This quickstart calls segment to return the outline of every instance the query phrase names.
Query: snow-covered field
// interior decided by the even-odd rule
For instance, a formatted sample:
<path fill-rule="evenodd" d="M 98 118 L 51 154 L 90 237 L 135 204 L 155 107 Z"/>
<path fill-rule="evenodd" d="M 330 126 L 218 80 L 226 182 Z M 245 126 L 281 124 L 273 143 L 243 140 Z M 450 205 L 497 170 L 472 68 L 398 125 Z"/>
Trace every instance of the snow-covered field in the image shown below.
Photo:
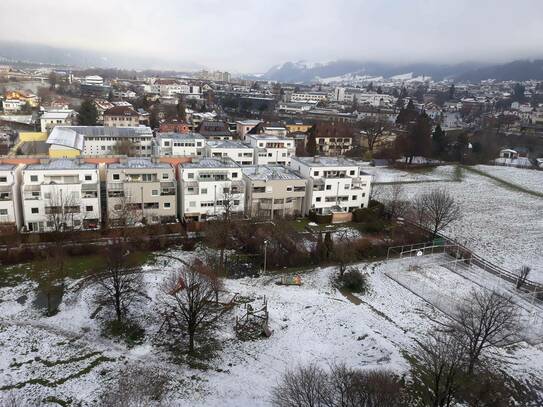
<path fill-rule="evenodd" d="M 435 320 L 447 317 L 418 296 L 384 274 L 405 271 L 416 283 L 430 286 L 445 298 L 457 299 L 473 288 L 473 282 L 441 267 L 428 268 L 415 276 L 407 270 L 411 260 L 403 259 L 383 263 L 359 264 L 370 275 L 371 293 L 360 297 L 362 303 L 356 305 L 331 286 L 330 276 L 336 271 L 332 268 L 317 269 L 303 275 L 303 286 L 289 287 L 275 285 L 276 277 L 267 276 L 225 281 L 225 288 L 231 296 L 235 293 L 254 300 L 256 305 L 266 296 L 273 334 L 271 338 L 241 343 L 233 333 L 233 318 L 241 309 L 234 309 L 220 329 L 222 349 L 206 371 L 171 363 L 168 352 L 155 346 L 154 338 L 161 322 L 157 316 L 155 300 L 162 280 L 173 264 L 146 265 L 146 284 L 149 300 L 138 303 L 133 317 L 145 322 L 146 338 L 144 343 L 132 349 L 101 336 L 98 318 L 92 318 L 94 290 L 90 288 L 80 291 L 68 290 L 57 315 L 47 318 L 31 306 L 35 287 L 30 282 L 11 288 L 1 288 L 0 316 L 0 389 L 11 391 L 36 405 L 50 395 L 62 400 L 81 401 L 84 406 L 96 405 L 100 393 L 112 386 L 118 371 L 128 364 L 141 364 L 165 372 L 171 379 L 166 399 L 176 406 L 269 406 L 270 391 L 284 370 L 305 362 L 315 361 L 325 366 L 338 361 L 361 368 L 389 368 L 400 374 L 408 374 L 409 365 L 401 353 L 413 349 L 415 338 L 420 338 L 435 327 Z M 510 369 L 520 378 L 533 381 L 543 377 L 543 351 L 526 344 L 507 350 L 507 357 L 516 361 Z M 483 283 L 494 284 L 491 276 L 482 275 L 478 278 Z M 23 294 L 28 298 L 22 305 L 20 298 Z M 175 253 L 186 257 L 190 254 Z"/>
<path fill-rule="evenodd" d="M 543 193 L 543 171 L 536 170 L 501 166 L 477 165 L 477 169 L 491 175 L 520 186 L 526 189 L 536 192 Z"/>
<path fill-rule="evenodd" d="M 449 166 L 436 168 L 436 169 L 425 172 L 409 172 L 393 168 L 383 167 L 375 167 L 368 165 L 363 167 L 363 171 L 369 174 L 373 175 L 373 182 L 378 183 L 387 183 L 400 182 L 405 183 L 418 182 L 447 181 L 451 180 L 453 175 L 453 167 Z"/>
<path fill-rule="evenodd" d="M 453 223 L 445 230 L 445 234 L 456 239 L 487 259 L 512 271 L 516 271 L 523 265 L 529 265 L 532 269 L 529 279 L 543 282 L 543 199 L 510 188 L 489 178 L 466 170 L 462 171 L 463 176 L 460 182 L 451 181 L 455 170 L 453 166 L 441 166 L 426 174 L 429 178 L 451 179 L 446 182 L 429 182 L 406 183 L 403 187 L 407 195 L 411 197 L 434 188 L 444 188 L 452 194 L 462 207 L 463 219 Z M 485 166 L 484 170 L 528 188 L 537 184 L 543 172 L 506 167 L 493 167 Z M 412 173 L 405 173 L 407 178 Z"/>

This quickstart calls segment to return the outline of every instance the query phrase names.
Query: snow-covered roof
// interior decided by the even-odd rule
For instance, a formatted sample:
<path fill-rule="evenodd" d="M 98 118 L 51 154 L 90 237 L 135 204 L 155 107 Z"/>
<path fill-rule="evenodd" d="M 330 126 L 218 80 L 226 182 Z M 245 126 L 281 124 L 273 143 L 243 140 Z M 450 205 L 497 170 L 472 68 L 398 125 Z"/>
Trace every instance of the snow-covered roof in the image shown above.
<path fill-rule="evenodd" d="M 9 164 L 0 164 L 0 171 L 12 171 L 16 166 L 17 165 Z"/>
<path fill-rule="evenodd" d="M 58 145 L 75 149 L 82 151 L 84 148 L 84 135 L 79 133 L 71 127 L 57 126 L 54 127 L 47 140 L 46 143 L 50 145 Z"/>
<path fill-rule="evenodd" d="M 180 164 L 180 167 L 185 169 L 210 168 L 235 168 L 240 166 L 228 157 L 223 157 L 221 158 L 209 158 L 195 159 L 190 163 L 186 163 Z"/>
<path fill-rule="evenodd" d="M 242 171 L 245 176 L 251 180 L 256 181 L 281 180 L 301 180 L 305 179 L 292 170 L 284 166 L 278 165 L 256 165 L 254 166 L 248 166 L 242 167 Z"/>
<path fill-rule="evenodd" d="M 211 140 L 207 142 L 208 147 L 212 148 L 231 149 L 251 149 L 250 147 L 246 145 L 239 141 L 225 140 Z"/>
<path fill-rule="evenodd" d="M 56 159 L 45 163 L 37 164 L 32 164 L 27 166 L 26 170 L 62 170 L 73 169 L 84 170 L 86 169 L 91 170 L 97 168 L 97 164 L 87 163 L 82 163 L 77 160 L 65 159 Z"/>
<path fill-rule="evenodd" d="M 183 133 L 167 132 L 163 132 L 161 133 L 157 133 L 156 138 L 157 140 L 166 139 L 189 140 L 196 139 L 201 140 L 205 140 L 205 137 L 198 133 Z"/>
<path fill-rule="evenodd" d="M 70 117 L 75 112 L 72 110 L 55 110 L 53 111 L 46 111 L 41 117 L 41 119 L 56 120 L 64 120 Z"/>
<path fill-rule="evenodd" d="M 323 157 L 319 156 L 311 157 L 300 157 L 294 156 L 290 158 L 293 161 L 297 161 L 307 166 L 312 167 L 350 167 L 352 166 L 359 167 L 359 163 L 353 160 L 341 157 Z"/>
<path fill-rule="evenodd" d="M 143 168 L 152 169 L 172 169 L 171 165 L 167 163 L 153 162 L 152 160 L 141 158 L 129 158 L 125 161 L 122 161 L 118 163 L 112 163 L 108 165 L 108 169 L 139 169 L 137 168 L 145 169 Z"/>

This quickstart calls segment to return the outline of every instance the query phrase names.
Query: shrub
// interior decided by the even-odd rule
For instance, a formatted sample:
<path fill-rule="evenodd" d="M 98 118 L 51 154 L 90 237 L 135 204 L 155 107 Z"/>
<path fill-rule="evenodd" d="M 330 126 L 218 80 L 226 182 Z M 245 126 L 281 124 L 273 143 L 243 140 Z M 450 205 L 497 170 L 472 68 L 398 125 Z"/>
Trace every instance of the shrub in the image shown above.
<path fill-rule="evenodd" d="M 342 287 L 352 292 L 363 293 L 367 292 L 368 288 L 368 282 L 367 275 L 363 273 L 357 268 L 351 268 L 346 271 L 343 275 L 339 277 L 339 281 Z"/>
<path fill-rule="evenodd" d="M 377 233 L 382 232 L 385 228 L 385 224 L 382 220 L 378 219 L 375 219 L 371 221 L 366 223 L 362 226 L 362 228 L 363 232 L 370 233 Z"/>

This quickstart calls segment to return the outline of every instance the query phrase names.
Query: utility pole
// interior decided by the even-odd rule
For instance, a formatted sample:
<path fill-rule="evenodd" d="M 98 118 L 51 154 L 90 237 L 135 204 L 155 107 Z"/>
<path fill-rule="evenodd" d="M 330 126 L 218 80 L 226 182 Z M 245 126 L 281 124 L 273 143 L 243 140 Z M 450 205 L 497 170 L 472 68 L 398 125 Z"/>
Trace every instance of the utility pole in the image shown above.
<path fill-rule="evenodd" d="M 267 250 L 268 240 L 265 240 L 264 243 L 264 261 L 263 274 L 266 274 L 267 258 Z"/>

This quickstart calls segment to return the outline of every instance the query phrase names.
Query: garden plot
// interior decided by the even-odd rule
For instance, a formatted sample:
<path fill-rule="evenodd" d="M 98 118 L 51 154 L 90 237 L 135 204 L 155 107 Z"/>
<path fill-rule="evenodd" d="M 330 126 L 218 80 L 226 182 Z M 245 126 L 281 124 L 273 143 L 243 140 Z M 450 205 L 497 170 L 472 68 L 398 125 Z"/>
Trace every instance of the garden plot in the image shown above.
<path fill-rule="evenodd" d="M 331 286 L 330 278 L 337 270 L 332 267 L 315 269 L 302 275 L 303 286 L 277 286 L 278 275 L 225 281 L 224 286 L 229 295 L 237 294 L 256 305 L 267 299 L 270 327 L 273 331 L 271 338 L 244 342 L 237 340 L 234 330 L 234 319 L 239 310 L 234 309 L 220 326 L 217 335 L 222 345 L 215 359 L 210 361 L 207 369 L 201 370 L 173 363 L 169 353 L 153 341 L 162 323 L 156 312 L 163 278 L 178 265 L 174 260 L 166 259 L 145 265 L 146 294 L 149 298 L 136 304 L 131 315 L 146 328 L 146 337 L 142 344 L 132 348 L 102 336 L 97 318 L 92 318 L 95 308 L 91 300 L 95 293 L 92 289 L 74 290 L 76 282 L 71 282 L 57 315 L 47 318 L 32 307 L 32 285 L 26 282 L 19 287 L 29 297 L 22 305 L 18 301 L 17 287 L 1 289 L 0 316 L 0 388 L 9 389 L 36 404 L 52 396 L 64 401 L 81 402 L 83 406 L 95 405 L 100 393 L 109 389 L 122 369 L 129 363 L 138 363 L 158 369 L 172 378 L 166 397 L 175 406 L 269 406 L 270 391 L 285 370 L 301 363 L 316 362 L 324 366 L 337 362 L 360 368 L 388 368 L 401 375 L 408 374 L 409 366 L 403 355 L 413 349 L 415 341 L 437 327 L 435 321 L 445 315 L 387 276 L 385 272 L 409 268 L 410 259 L 355 265 L 368 273 L 371 288 L 367 294 L 360 296 L 361 303 L 357 306 Z M 429 271 L 420 274 L 419 283 L 430 285 L 442 295 L 452 300 L 469 291 L 470 281 L 446 270 L 438 276 Z M 526 347 L 521 345 L 507 356 L 520 360 L 513 368 L 520 378 L 529 377 L 533 380 L 543 373 L 543 356 L 528 364 Z M 187 259 L 200 254 L 170 250 L 172 255 Z"/>
<path fill-rule="evenodd" d="M 543 283 L 543 211 L 543 199 L 510 189 L 487 177 L 467 171 L 463 171 L 462 182 L 409 183 L 404 185 L 404 190 L 409 197 L 441 187 L 451 193 L 461 206 L 463 218 L 453 223 L 445 229 L 444 234 L 457 240 L 487 259 L 512 271 L 518 270 L 522 265 L 529 265 L 533 270 L 529 278 Z M 446 167 L 439 167 L 443 172 Z M 506 168 L 513 171 L 517 169 Z"/>
<path fill-rule="evenodd" d="M 540 193 L 543 193 L 543 171 L 536 170 L 501 166 L 478 165 L 475 168 L 488 174 L 491 176 L 497 177 L 504 180 L 504 181 L 512 183 L 529 190 Z"/>

